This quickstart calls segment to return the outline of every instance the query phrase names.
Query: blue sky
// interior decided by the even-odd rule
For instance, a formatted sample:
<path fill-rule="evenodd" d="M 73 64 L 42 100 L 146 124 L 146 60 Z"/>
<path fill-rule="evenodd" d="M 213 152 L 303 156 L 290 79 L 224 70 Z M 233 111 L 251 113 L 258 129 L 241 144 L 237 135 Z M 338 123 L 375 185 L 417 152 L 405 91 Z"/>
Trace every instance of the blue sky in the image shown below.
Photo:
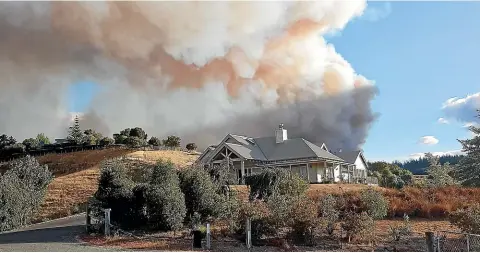
<path fill-rule="evenodd" d="M 441 124 L 436 120 L 445 116 L 441 105 L 451 97 L 461 97 L 480 92 L 480 68 L 478 63 L 480 58 L 480 2 L 370 2 L 365 16 L 353 21 L 340 33 L 327 39 L 345 59 L 350 62 L 357 72 L 376 82 L 380 92 L 373 104 L 373 110 L 381 114 L 370 131 L 364 150 L 369 160 L 388 160 L 409 158 L 410 153 L 441 152 L 459 150 L 461 145 L 455 139 L 469 137 L 468 131 L 463 127 L 463 123 L 448 119 L 451 124 Z M 94 83 L 85 82 L 73 85 L 70 95 L 71 100 L 70 111 L 78 112 L 85 111 L 93 94 L 99 90 Z M 423 136 L 432 136 L 439 141 L 434 145 L 419 144 L 419 139 Z"/>
<path fill-rule="evenodd" d="M 352 65 L 357 72 L 375 81 L 379 89 L 379 94 L 373 103 L 373 109 L 381 115 L 371 130 L 364 149 L 369 159 L 383 159 L 388 160 L 406 158 L 413 153 L 457 150 L 461 147 L 455 139 L 469 137 L 467 132 L 461 123 L 440 124 L 436 121 L 443 116 L 441 105 L 450 97 L 461 97 L 480 92 L 480 70 L 479 66 L 480 48 L 480 2 L 372 2 L 369 6 L 378 10 L 385 10 L 388 3 L 388 14 L 375 21 L 361 18 L 347 25 L 340 35 L 328 39 L 335 47 Z M 423 145 L 417 143 L 422 136 L 433 136 L 440 141 L 435 145 Z"/>

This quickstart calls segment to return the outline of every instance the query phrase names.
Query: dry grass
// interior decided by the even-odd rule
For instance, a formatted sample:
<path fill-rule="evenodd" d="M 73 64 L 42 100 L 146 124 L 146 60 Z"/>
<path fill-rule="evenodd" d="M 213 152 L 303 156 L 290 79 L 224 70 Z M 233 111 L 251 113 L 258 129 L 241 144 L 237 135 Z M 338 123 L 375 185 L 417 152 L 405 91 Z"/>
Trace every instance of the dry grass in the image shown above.
<path fill-rule="evenodd" d="M 162 150 L 160 151 L 138 151 L 128 154 L 127 157 L 139 158 L 146 161 L 151 162 L 155 162 L 160 159 L 169 160 L 173 162 L 176 165 L 180 167 L 185 167 L 193 164 L 193 162 L 197 159 L 199 155 L 195 153 L 191 153 L 182 151 Z"/>
<path fill-rule="evenodd" d="M 123 156 L 143 157 L 144 152 L 147 154 L 147 159 L 156 160 L 160 158 L 171 160 L 175 165 L 181 167 L 186 166 L 190 162 L 195 160 L 196 156 L 180 151 L 140 151 L 135 152 L 125 149 L 107 149 L 103 150 L 94 150 L 62 154 L 51 154 L 37 158 L 41 164 L 47 164 L 50 170 L 55 174 L 55 178 L 48 187 L 44 202 L 41 206 L 38 214 L 35 220 L 37 222 L 45 220 L 63 217 L 84 211 L 84 205 L 97 189 L 100 172 L 99 164 L 106 159 Z"/>
<path fill-rule="evenodd" d="M 59 176 L 87 169 L 98 165 L 103 160 L 121 156 L 125 155 L 132 152 L 131 150 L 120 148 L 108 148 L 110 149 L 96 150 L 90 150 L 60 154 L 48 154 L 37 158 L 40 164 L 44 165 L 48 165 L 49 170 L 56 176 Z"/>

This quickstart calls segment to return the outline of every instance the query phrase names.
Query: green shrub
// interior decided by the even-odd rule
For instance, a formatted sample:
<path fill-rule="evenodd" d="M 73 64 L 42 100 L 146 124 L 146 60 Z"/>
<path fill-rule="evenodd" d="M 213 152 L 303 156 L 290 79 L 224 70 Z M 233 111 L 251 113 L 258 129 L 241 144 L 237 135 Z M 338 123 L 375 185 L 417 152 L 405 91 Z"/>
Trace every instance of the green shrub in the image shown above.
<path fill-rule="evenodd" d="M 326 228 L 327 234 L 332 235 L 334 231 L 336 222 L 337 222 L 339 218 L 340 212 L 338 209 L 338 204 L 337 199 L 334 195 L 329 194 L 320 199 L 320 204 L 319 213 L 321 217 L 321 220 L 323 224 Z"/>
<path fill-rule="evenodd" d="M 476 204 L 464 209 L 460 209 L 452 213 L 449 217 L 449 221 L 454 225 L 458 227 L 463 231 L 467 233 L 480 234 L 480 204 Z"/>
<path fill-rule="evenodd" d="M 137 148 L 144 147 L 146 145 L 146 141 L 145 140 L 138 137 L 129 136 L 122 142 L 125 144 L 129 147 L 133 148 Z"/>
<path fill-rule="evenodd" d="M 245 182 L 250 188 L 250 200 L 255 199 L 266 199 L 273 195 L 285 195 L 295 197 L 301 196 L 305 194 L 308 189 L 309 184 L 299 176 L 295 174 L 283 169 L 271 168 L 262 169 L 262 173 L 253 175 L 246 177 Z"/>
<path fill-rule="evenodd" d="M 161 146 L 161 140 L 159 138 L 155 137 L 151 137 L 149 141 L 148 140 L 148 144 L 152 145 L 153 146 Z"/>
<path fill-rule="evenodd" d="M 365 240 L 372 241 L 374 236 L 374 228 L 375 230 L 374 220 L 365 212 L 359 213 L 361 214 L 355 213 L 350 213 L 345 216 L 343 221 L 341 225 L 346 232 L 347 237 L 349 242 L 360 239 Z"/>
<path fill-rule="evenodd" d="M 147 208 L 149 216 L 149 222 L 154 229 L 158 229 L 166 231 L 171 230 L 177 230 L 181 228 L 186 214 L 185 197 L 181 190 L 178 176 L 172 163 L 160 161 L 153 167 L 151 182 L 147 194 Z"/>
<path fill-rule="evenodd" d="M 192 151 L 197 149 L 197 145 L 194 143 L 189 143 L 186 145 L 186 149 L 189 151 Z"/>
<path fill-rule="evenodd" d="M 185 203 L 187 210 L 187 218 L 191 216 L 196 212 L 200 214 L 202 222 L 211 217 L 218 217 L 221 210 L 221 206 L 224 199 L 217 192 L 216 187 L 207 171 L 193 167 L 180 171 L 179 175 L 180 181 L 180 186 L 185 197 Z"/>
<path fill-rule="evenodd" d="M 388 208 L 388 200 L 384 198 L 384 196 L 379 192 L 371 188 L 361 191 L 360 198 L 361 204 L 363 208 L 368 214 L 371 217 L 375 220 L 379 220 L 384 218 L 387 214 Z"/>
<path fill-rule="evenodd" d="M 103 216 L 102 208 L 111 208 L 111 223 L 124 228 L 136 227 L 135 216 L 131 204 L 134 198 L 133 194 L 134 182 L 128 177 L 127 170 L 121 160 L 122 159 L 111 159 L 103 163 L 101 167 L 101 172 L 98 189 L 94 195 L 96 202 L 100 206 L 93 206 L 97 216 Z"/>
<path fill-rule="evenodd" d="M 109 146 L 114 144 L 115 142 L 115 140 L 111 138 L 107 137 L 105 137 L 101 139 L 99 143 L 99 145 L 104 146 Z"/>
<path fill-rule="evenodd" d="M 26 225 L 30 222 L 43 200 L 48 186 L 53 178 L 52 173 L 48 170 L 47 166 L 41 166 L 34 157 L 27 156 L 13 162 L 8 165 L 8 169 L 4 175 L 0 175 L 0 231 L 10 230 L 22 226 Z"/>
<path fill-rule="evenodd" d="M 318 211 L 317 205 L 313 201 L 306 197 L 298 199 L 292 203 L 290 210 L 288 219 L 291 230 L 289 236 L 294 242 L 309 245 L 313 245 L 314 241 L 314 237 L 315 231 L 318 226 L 318 221 L 319 221 L 317 217 Z"/>
<path fill-rule="evenodd" d="M 402 224 L 398 225 L 390 225 L 389 229 L 389 233 L 392 238 L 392 240 L 397 241 L 398 241 L 404 236 L 408 236 L 412 233 L 411 228 L 410 220 L 408 215 L 404 214 L 403 220 Z"/>

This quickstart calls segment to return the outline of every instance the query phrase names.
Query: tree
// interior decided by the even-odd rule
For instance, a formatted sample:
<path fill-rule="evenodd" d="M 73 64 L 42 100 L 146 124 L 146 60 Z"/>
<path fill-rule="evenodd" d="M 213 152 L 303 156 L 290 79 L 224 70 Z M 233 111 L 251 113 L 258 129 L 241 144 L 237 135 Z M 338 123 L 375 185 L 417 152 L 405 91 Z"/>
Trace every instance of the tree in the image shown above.
<path fill-rule="evenodd" d="M 171 162 L 159 161 L 153 169 L 149 188 L 146 194 L 147 198 L 147 210 L 149 210 L 149 222 L 154 228 L 162 230 L 177 230 L 181 228 L 186 214 L 185 197 L 181 190 L 179 179 L 174 166 Z"/>
<path fill-rule="evenodd" d="M 136 137 L 140 139 L 146 140 L 147 139 L 147 135 L 145 131 L 141 128 L 140 127 L 136 127 L 132 129 L 131 128 L 129 135 L 129 136 Z"/>
<path fill-rule="evenodd" d="M 189 143 L 186 145 L 186 149 L 189 151 L 193 151 L 197 149 L 197 145 L 194 143 Z"/>
<path fill-rule="evenodd" d="M 25 144 L 26 149 L 29 150 L 36 149 L 40 147 L 40 145 L 37 139 L 35 138 L 27 138 L 29 139 L 25 139 L 22 143 L 24 146 Z"/>
<path fill-rule="evenodd" d="M 16 139 L 11 136 L 10 137 L 4 134 L 3 134 L 1 135 L 0 136 L 0 149 L 2 149 L 8 146 L 12 145 L 16 143 Z"/>
<path fill-rule="evenodd" d="M 0 175 L 0 231 L 10 230 L 22 226 L 27 225 L 36 213 L 40 205 L 43 201 L 47 188 L 53 177 L 47 166 L 41 166 L 35 158 L 27 156 L 7 165 L 8 168 L 4 175 Z"/>
<path fill-rule="evenodd" d="M 36 138 L 36 139 L 38 142 L 40 146 L 51 144 L 51 143 L 48 137 L 43 133 L 39 133 Z"/>
<path fill-rule="evenodd" d="M 467 186 L 471 186 L 480 187 L 480 127 L 472 126 L 468 129 L 475 135 L 471 139 L 463 140 L 459 140 L 462 146 L 462 151 L 466 153 L 466 155 L 460 162 L 457 167 L 457 171 L 456 175 L 463 185 Z M 480 118 L 480 110 L 478 110 L 477 118 Z"/>
<path fill-rule="evenodd" d="M 113 137 L 115 143 L 118 144 L 125 144 L 125 141 L 128 137 L 124 135 L 118 134 L 114 134 Z"/>
<path fill-rule="evenodd" d="M 151 137 L 149 141 L 148 140 L 148 144 L 149 144 L 153 146 L 161 146 L 161 142 L 159 138 L 155 137 Z"/>
<path fill-rule="evenodd" d="M 442 164 L 444 165 L 439 164 L 439 157 L 434 156 L 430 153 L 426 153 L 425 156 L 428 160 L 430 165 L 427 170 L 428 175 L 427 182 L 429 186 L 434 187 L 442 187 L 446 186 L 455 185 L 456 183 L 455 179 L 450 175 L 453 171 L 452 167 L 448 163 Z"/>
<path fill-rule="evenodd" d="M 79 145 L 83 143 L 84 139 L 84 134 L 81 129 L 80 127 L 79 118 L 80 117 L 76 116 L 73 124 L 69 129 L 69 134 L 67 138 L 67 140 L 73 144 Z"/>
<path fill-rule="evenodd" d="M 104 146 L 109 146 L 115 143 L 114 139 L 107 137 L 105 137 L 101 139 L 99 143 L 99 145 Z"/>
<path fill-rule="evenodd" d="M 388 200 L 385 199 L 381 192 L 379 192 L 371 188 L 362 191 L 360 196 L 360 200 L 363 208 L 366 212 L 372 219 L 377 220 L 383 219 L 387 215 L 388 207 Z"/>
<path fill-rule="evenodd" d="M 137 137 L 130 136 L 125 139 L 124 144 L 132 148 L 138 148 L 142 147 L 146 145 L 146 141 Z"/>
<path fill-rule="evenodd" d="M 291 197 L 296 197 L 301 196 L 305 194 L 309 186 L 309 184 L 298 175 L 283 169 L 273 168 L 267 168 L 263 169 L 261 173 L 252 175 L 245 178 L 245 182 L 250 188 L 250 196 L 249 196 L 251 200 L 258 199 L 267 199 L 273 196 L 278 195 L 285 195 Z"/>
<path fill-rule="evenodd" d="M 162 141 L 164 146 L 172 148 L 175 148 L 180 147 L 180 137 L 175 136 L 171 135 L 172 136 L 168 136 L 167 139 L 166 139 Z"/>
<path fill-rule="evenodd" d="M 95 145 L 99 144 L 103 137 L 103 135 L 91 129 L 88 129 L 84 131 L 84 140 L 83 144 L 88 145 Z"/>

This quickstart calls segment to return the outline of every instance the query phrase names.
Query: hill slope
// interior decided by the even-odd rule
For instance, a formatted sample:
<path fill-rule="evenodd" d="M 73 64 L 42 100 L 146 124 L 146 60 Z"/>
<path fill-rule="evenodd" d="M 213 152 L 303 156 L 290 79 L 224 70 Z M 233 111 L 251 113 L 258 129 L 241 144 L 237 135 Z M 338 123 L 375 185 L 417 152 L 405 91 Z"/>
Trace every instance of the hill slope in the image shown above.
<path fill-rule="evenodd" d="M 106 149 L 104 150 L 95 150 L 78 152 L 63 154 L 52 154 L 37 158 L 41 164 L 47 164 L 55 176 L 48 188 L 44 203 L 42 204 L 36 219 L 37 222 L 50 219 L 58 218 L 85 211 L 85 204 L 89 198 L 94 194 L 97 189 L 98 181 L 100 170 L 99 166 L 102 161 L 117 157 L 130 157 L 143 160 L 150 162 L 156 161 L 160 158 L 170 160 L 177 166 L 182 167 L 189 165 L 199 156 L 180 151 L 136 151 L 125 149 Z"/>

